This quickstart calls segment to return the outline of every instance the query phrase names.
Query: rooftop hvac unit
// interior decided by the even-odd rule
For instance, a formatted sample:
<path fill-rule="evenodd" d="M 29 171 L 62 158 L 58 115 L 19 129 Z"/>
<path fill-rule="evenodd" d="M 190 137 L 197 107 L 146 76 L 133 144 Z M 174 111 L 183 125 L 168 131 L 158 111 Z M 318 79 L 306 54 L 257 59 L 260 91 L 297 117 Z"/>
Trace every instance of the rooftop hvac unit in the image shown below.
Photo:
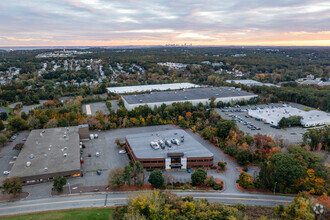
<path fill-rule="evenodd" d="M 31 166 L 31 162 L 29 160 L 27 163 L 26 161 L 26 166 L 29 167 Z"/>
<path fill-rule="evenodd" d="M 67 153 L 64 153 L 63 156 L 66 157 L 67 157 Z"/>
<path fill-rule="evenodd" d="M 150 144 L 151 147 L 156 150 L 160 148 L 158 143 L 153 141 L 151 141 Z"/>

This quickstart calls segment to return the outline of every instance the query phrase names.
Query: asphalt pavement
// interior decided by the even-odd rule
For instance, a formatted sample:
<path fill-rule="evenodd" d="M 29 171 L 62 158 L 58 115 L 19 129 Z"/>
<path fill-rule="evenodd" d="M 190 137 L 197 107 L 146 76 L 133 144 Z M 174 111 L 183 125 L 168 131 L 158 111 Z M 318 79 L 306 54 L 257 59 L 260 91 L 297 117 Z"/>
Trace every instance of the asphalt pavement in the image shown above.
<path fill-rule="evenodd" d="M 45 199 L 29 200 L 0 204 L 0 216 L 44 211 L 79 208 L 113 206 L 126 204 L 128 197 L 134 193 L 121 192 L 117 193 L 106 193 L 90 194 L 54 197 Z M 184 197 L 188 195 L 192 196 L 196 199 L 206 199 L 212 202 L 216 201 L 225 204 L 236 204 L 237 202 L 241 202 L 247 205 L 276 207 L 279 204 L 283 204 L 290 203 L 295 197 L 253 194 L 241 195 L 228 193 L 210 192 L 181 192 L 177 191 L 174 193 Z"/>

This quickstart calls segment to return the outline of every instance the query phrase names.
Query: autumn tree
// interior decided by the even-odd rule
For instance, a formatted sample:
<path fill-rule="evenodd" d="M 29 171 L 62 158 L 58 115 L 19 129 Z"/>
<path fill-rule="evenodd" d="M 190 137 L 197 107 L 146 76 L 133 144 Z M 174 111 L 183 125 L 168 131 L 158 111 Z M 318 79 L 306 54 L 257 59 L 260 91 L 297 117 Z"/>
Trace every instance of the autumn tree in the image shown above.
<path fill-rule="evenodd" d="M 108 183 L 110 187 L 115 188 L 119 188 L 125 184 L 124 177 L 124 172 L 122 168 L 120 167 L 116 167 L 112 168 L 108 175 Z"/>
<path fill-rule="evenodd" d="M 15 196 L 18 194 L 22 193 L 22 185 L 21 181 L 19 177 L 12 177 L 8 179 L 5 179 L 1 188 L 3 193 L 12 194 Z"/>

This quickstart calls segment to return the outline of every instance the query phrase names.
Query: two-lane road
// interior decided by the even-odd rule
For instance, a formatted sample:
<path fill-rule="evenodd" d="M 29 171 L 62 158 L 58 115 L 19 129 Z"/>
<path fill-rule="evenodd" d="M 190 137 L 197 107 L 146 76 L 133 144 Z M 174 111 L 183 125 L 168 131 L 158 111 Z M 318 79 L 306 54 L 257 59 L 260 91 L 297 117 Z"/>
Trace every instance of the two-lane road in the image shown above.
<path fill-rule="evenodd" d="M 92 207 L 98 207 L 120 205 L 126 204 L 127 199 L 129 195 L 125 192 L 118 193 L 105 193 L 86 195 L 55 197 L 43 199 L 31 200 L 24 200 L 16 202 L 0 204 L 0 215 L 22 214 L 24 213 L 46 211 L 53 210 L 68 209 Z M 197 199 L 206 199 L 212 202 L 216 201 L 225 204 L 235 204 L 240 201 L 241 202 L 248 205 L 267 206 L 274 207 L 279 204 L 291 203 L 294 197 L 282 196 L 278 196 L 255 194 L 236 194 L 209 192 L 174 192 L 180 196 L 185 196 L 190 195 Z"/>

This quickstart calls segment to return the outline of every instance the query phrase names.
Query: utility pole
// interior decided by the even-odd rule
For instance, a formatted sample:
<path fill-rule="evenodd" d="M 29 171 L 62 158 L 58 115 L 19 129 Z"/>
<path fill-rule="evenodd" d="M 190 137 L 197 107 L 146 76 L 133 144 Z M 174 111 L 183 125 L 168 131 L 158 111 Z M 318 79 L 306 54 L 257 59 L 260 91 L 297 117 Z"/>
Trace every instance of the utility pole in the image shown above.
<path fill-rule="evenodd" d="M 275 195 L 276 187 L 277 182 L 275 182 L 274 191 L 274 193 Z"/>

